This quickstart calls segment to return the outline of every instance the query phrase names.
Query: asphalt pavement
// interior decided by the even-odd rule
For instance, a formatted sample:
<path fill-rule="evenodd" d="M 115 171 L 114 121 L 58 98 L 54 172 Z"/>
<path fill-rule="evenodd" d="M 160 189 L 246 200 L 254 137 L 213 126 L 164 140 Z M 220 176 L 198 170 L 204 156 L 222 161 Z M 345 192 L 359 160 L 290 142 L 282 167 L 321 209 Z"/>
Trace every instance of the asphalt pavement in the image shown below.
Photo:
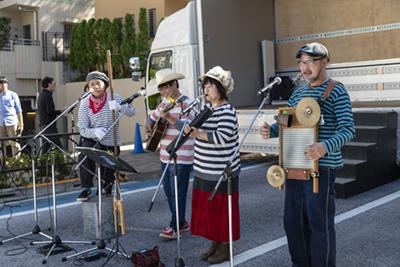
<path fill-rule="evenodd" d="M 336 198 L 337 266 L 346 267 L 390 267 L 400 266 L 400 216 L 399 212 L 400 200 L 400 180 L 391 183 L 344 200 Z M 273 157 L 267 160 L 257 159 L 248 159 L 243 161 L 239 184 L 240 192 L 239 203 L 241 231 L 241 238 L 234 243 L 234 266 L 277 266 L 291 266 L 283 224 L 284 192 L 270 186 L 266 178 L 266 172 L 271 164 L 277 164 Z M 131 252 L 144 248 L 150 249 L 158 244 L 161 261 L 167 266 L 176 266 L 175 261 L 180 254 L 186 266 L 211 266 L 208 262 L 200 261 L 200 255 L 208 250 L 210 241 L 198 236 L 193 236 L 188 232 L 184 232 L 178 248 L 178 240 L 168 240 L 159 236 L 163 228 L 167 227 L 170 219 L 170 212 L 162 187 L 158 194 L 151 212 L 147 212 L 158 184 L 159 178 L 152 178 L 135 181 L 132 175 L 132 181 L 121 182 L 121 187 L 124 206 L 125 227 L 126 233 L 118 238 L 118 251 L 124 251 L 130 256 Z M 63 243 L 73 250 L 49 256 L 46 264 L 41 263 L 45 256 L 40 253 L 44 244 L 30 245 L 31 241 L 48 241 L 47 237 L 37 234 L 30 234 L 22 238 L 5 242 L 0 246 L 1 266 L 102 266 L 108 258 L 87 262 L 79 256 L 62 261 L 63 257 L 93 248 L 97 252 L 112 255 L 108 249 L 104 250 L 98 249 L 97 245 L 69 243 L 66 241 L 91 241 L 84 238 L 83 227 L 82 204 L 74 200 L 79 192 L 77 188 L 57 194 L 57 233 Z M 0 206 L 0 240 L 4 241 L 14 236 L 32 232 L 35 221 L 32 200 L 10 201 Z M 51 196 L 40 196 L 41 203 L 38 209 L 38 224 L 45 235 L 53 236 L 55 230 Z M 129 259 L 116 254 L 104 266 L 133 266 Z M 190 220 L 190 205 L 192 197 L 192 184 L 190 182 L 185 219 Z M 107 248 L 114 248 L 116 238 L 106 242 Z M 225 263 L 216 266 L 229 266 L 229 261 Z M 134 167 L 140 169 L 140 164 Z"/>

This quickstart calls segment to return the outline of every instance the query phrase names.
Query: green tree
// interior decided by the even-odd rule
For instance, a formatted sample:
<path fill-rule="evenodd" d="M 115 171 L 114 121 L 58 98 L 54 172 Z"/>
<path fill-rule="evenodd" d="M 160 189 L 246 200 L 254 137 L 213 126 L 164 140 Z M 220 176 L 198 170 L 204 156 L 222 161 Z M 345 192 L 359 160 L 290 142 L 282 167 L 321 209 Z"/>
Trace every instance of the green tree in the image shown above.
<path fill-rule="evenodd" d="M 145 56 L 140 54 L 140 52 L 144 52 L 149 50 L 149 39 L 150 41 L 149 34 L 149 28 L 147 20 L 147 12 L 146 8 L 140 8 L 139 19 L 138 24 L 139 28 L 139 32 L 137 36 L 136 45 L 137 43 L 136 49 L 135 56 L 139 56 L 140 62 L 144 61 Z"/>
<path fill-rule="evenodd" d="M 109 41 L 112 47 L 111 52 L 111 60 L 113 71 L 113 76 L 117 77 L 117 73 L 121 73 L 122 71 L 121 65 L 122 63 L 121 49 L 122 39 L 122 23 L 120 18 L 114 18 L 110 28 L 109 31 Z"/>
<path fill-rule="evenodd" d="M 5 17 L 0 17 L 0 50 L 5 46 L 8 44 L 10 36 L 11 36 L 11 28 L 10 24 L 11 22 L 11 18 Z"/>
<path fill-rule="evenodd" d="M 102 43 L 99 42 L 100 38 L 100 28 L 102 23 L 102 19 L 100 17 L 99 20 L 98 18 L 93 26 L 93 34 L 92 32 L 93 37 L 96 41 L 96 54 L 97 52 L 96 61 L 96 69 L 99 70 L 103 70 L 103 62 L 101 62 L 100 56 L 100 52 L 102 49 Z"/>
<path fill-rule="evenodd" d="M 103 70 L 106 70 L 107 54 L 107 50 L 112 50 L 112 46 L 111 45 L 108 37 L 111 25 L 111 21 L 107 18 L 103 18 L 99 31 L 99 42 L 101 45 L 99 52 L 99 60 L 101 67 L 102 65 Z"/>
<path fill-rule="evenodd" d="M 129 71 L 129 59 L 135 55 L 136 45 L 136 36 L 133 18 L 131 14 L 126 14 L 125 19 L 124 28 L 123 41 L 121 49 L 121 53 L 123 61 L 124 73 L 125 71 L 126 76 Z"/>
<path fill-rule="evenodd" d="M 71 40 L 72 40 L 71 44 L 70 53 L 69 59 L 71 68 L 77 70 L 83 74 L 87 73 L 88 70 L 86 62 L 87 61 L 86 48 L 86 34 L 85 30 L 87 23 L 86 19 L 81 21 L 81 22 L 73 26 Z"/>
<path fill-rule="evenodd" d="M 77 25 L 75 24 L 72 28 L 71 35 L 70 52 L 68 57 L 68 61 L 71 68 L 72 69 L 76 70 L 78 69 L 77 65 L 77 61 L 76 58 L 77 58 L 75 46 L 75 40 L 77 40 Z"/>
<path fill-rule="evenodd" d="M 97 61 L 98 53 L 97 39 L 95 37 L 93 33 L 96 20 L 93 18 L 88 21 L 86 26 L 85 29 L 86 57 L 87 57 L 86 66 L 87 71 L 90 72 L 96 70 L 96 65 Z"/>

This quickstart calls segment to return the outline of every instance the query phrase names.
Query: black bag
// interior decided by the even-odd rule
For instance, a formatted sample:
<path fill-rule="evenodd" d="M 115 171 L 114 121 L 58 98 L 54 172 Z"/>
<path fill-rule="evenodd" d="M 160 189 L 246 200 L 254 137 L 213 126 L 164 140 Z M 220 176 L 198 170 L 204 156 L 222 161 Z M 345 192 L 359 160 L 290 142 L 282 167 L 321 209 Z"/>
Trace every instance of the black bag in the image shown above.
<path fill-rule="evenodd" d="M 160 260 L 160 258 L 158 252 L 158 246 L 156 245 L 152 250 L 148 250 L 143 252 L 135 252 L 131 251 L 132 253 L 131 259 L 135 267 L 165 267 L 165 266 Z"/>

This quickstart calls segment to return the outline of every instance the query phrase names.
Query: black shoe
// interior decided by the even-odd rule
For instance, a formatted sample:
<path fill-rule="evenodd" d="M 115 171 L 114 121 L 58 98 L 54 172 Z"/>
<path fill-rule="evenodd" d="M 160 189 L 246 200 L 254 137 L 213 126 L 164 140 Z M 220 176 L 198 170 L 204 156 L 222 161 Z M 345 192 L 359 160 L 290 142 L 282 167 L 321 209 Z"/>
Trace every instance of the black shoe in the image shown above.
<path fill-rule="evenodd" d="M 77 199 L 77 201 L 81 201 L 83 202 L 87 201 L 90 197 L 91 196 L 91 192 L 86 190 L 83 190 L 79 195 Z"/>

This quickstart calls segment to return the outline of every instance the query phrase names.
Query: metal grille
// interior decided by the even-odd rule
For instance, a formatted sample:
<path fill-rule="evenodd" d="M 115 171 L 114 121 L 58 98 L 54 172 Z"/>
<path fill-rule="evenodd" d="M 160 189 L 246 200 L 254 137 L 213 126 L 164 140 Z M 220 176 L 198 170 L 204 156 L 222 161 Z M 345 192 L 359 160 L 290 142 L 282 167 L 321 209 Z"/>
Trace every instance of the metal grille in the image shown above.
<path fill-rule="evenodd" d="M 156 12 L 155 8 L 153 8 L 148 10 L 149 18 L 149 35 L 150 37 L 154 37 L 156 32 Z"/>
<path fill-rule="evenodd" d="M 65 45 L 65 37 L 63 32 L 44 32 L 42 33 L 43 45 L 43 61 L 64 61 L 64 57 L 66 53 L 65 48 L 69 48 L 70 41 L 67 47 Z"/>
<path fill-rule="evenodd" d="M 291 168 L 308 169 L 313 170 L 313 160 L 309 159 L 304 155 L 304 151 L 308 149 L 307 144 L 314 144 L 314 128 L 298 128 L 288 129 L 282 129 L 282 166 L 285 170 L 287 168 Z"/>
<path fill-rule="evenodd" d="M 71 40 L 71 34 L 73 26 L 74 25 L 69 24 L 65 24 L 64 27 L 64 48 L 68 48 L 68 49 L 70 48 Z"/>

